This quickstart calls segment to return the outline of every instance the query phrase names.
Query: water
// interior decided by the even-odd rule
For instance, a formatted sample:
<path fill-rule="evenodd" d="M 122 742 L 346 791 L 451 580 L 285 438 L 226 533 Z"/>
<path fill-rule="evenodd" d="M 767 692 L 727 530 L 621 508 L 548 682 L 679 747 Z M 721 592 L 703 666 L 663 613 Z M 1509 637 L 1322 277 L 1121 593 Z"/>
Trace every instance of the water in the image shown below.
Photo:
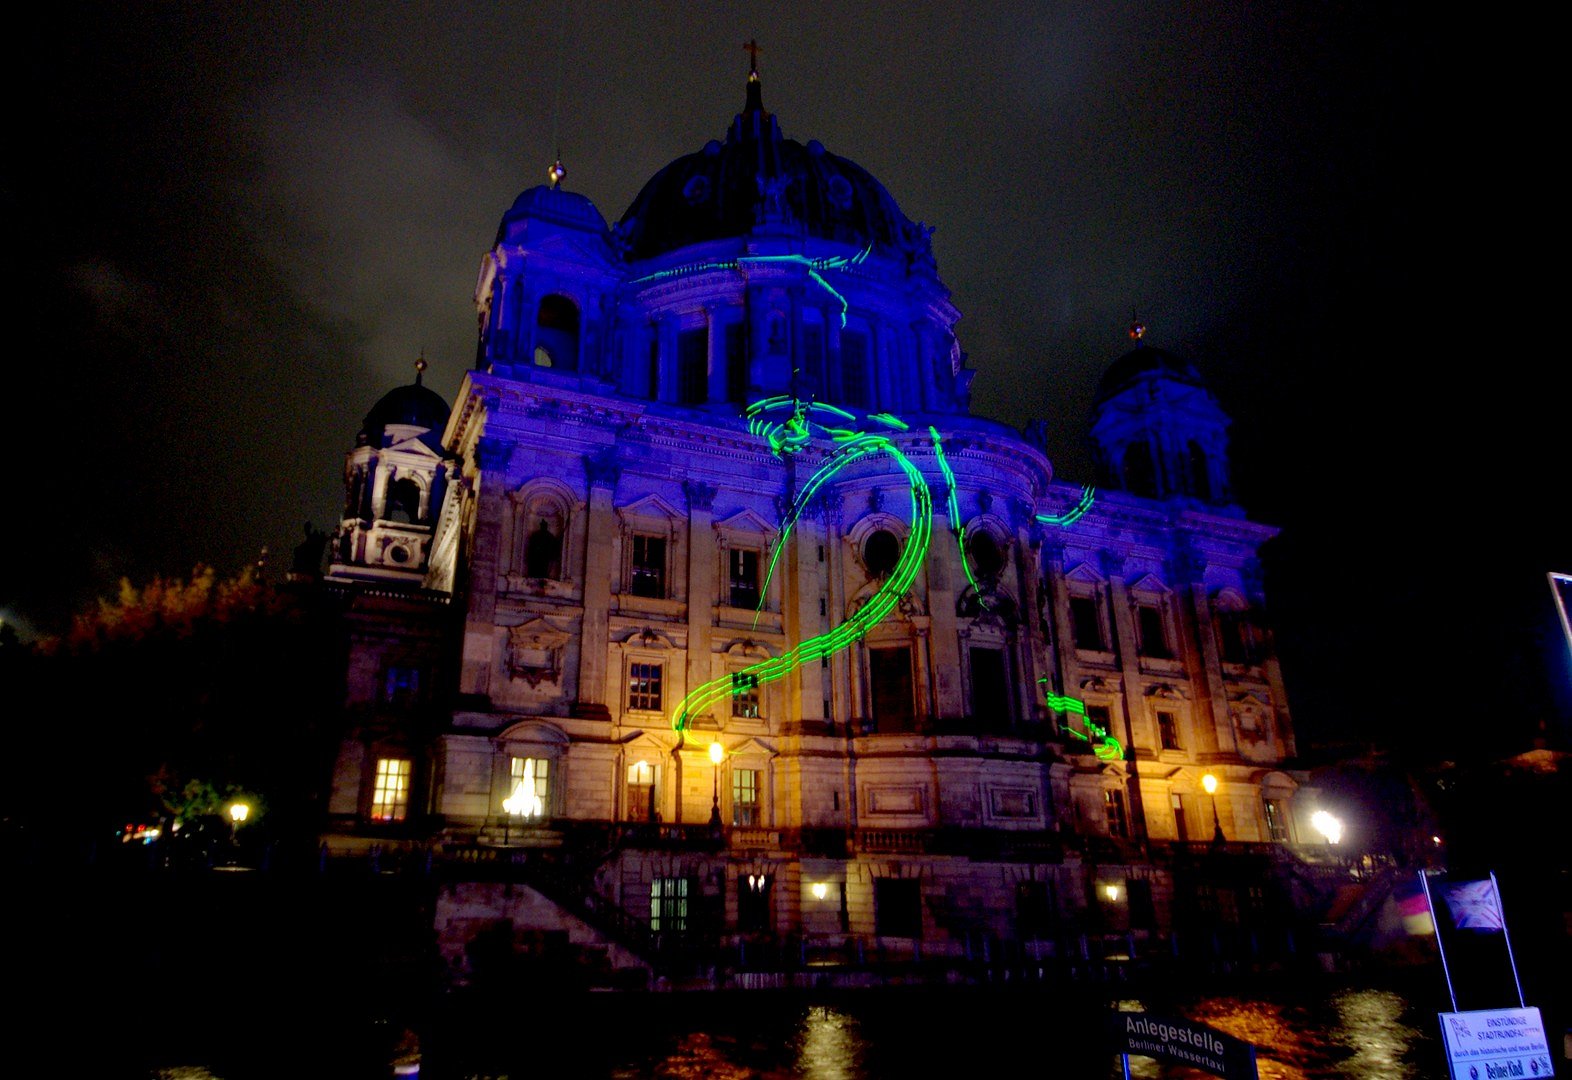
<path fill-rule="evenodd" d="M 444 999 L 425 1020 L 420 1035 L 423 1080 L 521 1080 L 545 1076 L 643 1080 L 873 1080 L 884 1077 L 968 1077 L 1006 1074 L 1107 1080 L 1119 1076 L 1117 1058 L 1098 1048 L 1099 1019 L 1107 1006 L 1181 1013 L 1256 1044 L 1262 1080 L 1444 1080 L 1432 1012 L 1413 1003 L 1429 995 L 1413 986 L 1367 986 L 1282 980 L 1243 992 L 1169 995 L 1154 987 L 1138 998 L 1106 999 L 1099 990 L 1068 987 L 1059 992 L 887 991 L 825 997 L 768 992 L 721 995 L 585 995 L 565 1002 L 525 995 L 512 1002 Z M 168 1057 L 139 1075 L 164 1080 L 248 1080 L 275 1076 L 387 1077 L 398 1026 L 376 1021 L 351 1034 L 349 1018 L 333 1055 L 320 1051 L 338 1020 L 314 1015 L 293 1031 L 242 1024 L 208 1034 L 184 1061 Z M 1205 1074 L 1136 1057 L 1131 1075 L 1152 1080 L 1190 1080 Z"/>

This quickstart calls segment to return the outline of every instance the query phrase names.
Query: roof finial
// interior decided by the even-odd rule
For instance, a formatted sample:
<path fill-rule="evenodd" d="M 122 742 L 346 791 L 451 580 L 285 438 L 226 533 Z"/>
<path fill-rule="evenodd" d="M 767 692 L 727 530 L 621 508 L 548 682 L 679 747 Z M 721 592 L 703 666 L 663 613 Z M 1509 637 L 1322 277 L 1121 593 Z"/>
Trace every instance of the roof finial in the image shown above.
<path fill-rule="evenodd" d="M 1129 335 L 1139 348 L 1146 331 L 1146 327 L 1139 319 L 1134 308 L 1132 310 L 1132 320 L 1129 330 Z"/>
<path fill-rule="evenodd" d="M 746 91 L 746 99 L 743 114 L 752 113 L 764 114 L 762 103 L 761 84 L 757 66 L 758 55 L 762 50 L 753 38 L 741 48 L 750 54 L 750 63 Z"/>
<path fill-rule="evenodd" d="M 427 368 L 428 364 L 424 356 L 424 347 L 422 347 L 419 356 L 415 362 L 414 366 L 416 371 L 415 383 L 416 387 L 422 385 L 423 373 Z"/>
<path fill-rule="evenodd" d="M 566 171 L 562 163 L 559 150 L 558 155 L 553 163 L 548 169 L 547 173 L 552 189 L 558 189 L 566 175 Z"/>

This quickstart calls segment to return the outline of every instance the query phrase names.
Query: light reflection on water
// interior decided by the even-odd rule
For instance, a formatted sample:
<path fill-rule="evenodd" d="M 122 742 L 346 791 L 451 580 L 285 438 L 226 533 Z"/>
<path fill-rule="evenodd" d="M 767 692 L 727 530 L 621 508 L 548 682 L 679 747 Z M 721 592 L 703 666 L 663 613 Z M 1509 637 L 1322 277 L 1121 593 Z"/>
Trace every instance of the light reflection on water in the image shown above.
<path fill-rule="evenodd" d="M 593 1026 L 575 1009 L 552 1020 L 514 1007 L 477 1022 L 467 1008 L 452 1015 L 470 1018 L 429 1032 L 421 1080 L 510 1080 L 541 1075 L 632 1080 L 878 1080 L 888 1076 L 995 1075 L 1022 1061 L 1067 1080 L 1114 1080 L 1121 1075 L 1115 1055 L 1096 1051 L 1104 1007 L 1188 1016 L 1257 1046 L 1261 1080 L 1426 1080 L 1443 1075 L 1433 1037 L 1409 996 L 1387 989 L 1288 984 L 1250 994 L 1172 995 L 1171 986 L 1113 1003 L 1078 986 L 1041 994 L 975 995 L 935 993 L 837 998 L 833 1004 L 771 995 L 665 995 L 598 999 Z M 233 1064 L 233 1073 L 213 1061 L 213 1071 L 197 1066 L 145 1073 L 148 1080 L 254 1080 L 266 1074 Z M 1200 1080 L 1206 1073 L 1132 1057 L 1131 1074 L 1144 1080 Z M 561 1058 L 542 1057 L 543 1043 L 518 1037 L 521 1031 L 572 1030 L 583 1037 L 557 1043 Z M 353 1070 L 331 1074 L 344 1080 L 377 1073 Z M 476 1036 L 484 1030 L 497 1040 L 488 1044 Z"/>

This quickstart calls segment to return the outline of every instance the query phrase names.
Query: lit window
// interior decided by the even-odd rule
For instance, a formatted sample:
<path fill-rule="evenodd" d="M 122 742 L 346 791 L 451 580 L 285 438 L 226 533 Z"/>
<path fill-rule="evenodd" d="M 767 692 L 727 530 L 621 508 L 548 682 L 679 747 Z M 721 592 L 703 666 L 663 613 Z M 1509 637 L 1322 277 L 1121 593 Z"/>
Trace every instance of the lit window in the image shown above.
<path fill-rule="evenodd" d="M 737 886 L 738 912 L 738 930 L 744 932 L 767 932 L 772 928 L 771 907 L 770 901 L 772 878 L 768 875 L 755 873 L 739 876 Z"/>
<path fill-rule="evenodd" d="M 1124 838 L 1129 836 L 1124 794 L 1121 790 L 1110 788 L 1104 790 L 1105 806 L 1105 813 L 1109 836 Z"/>
<path fill-rule="evenodd" d="M 504 800 L 503 809 L 512 816 L 533 820 L 545 818 L 549 804 L 549 760 L 541 758 L 523 758 L 513 757 L 511 761 L 510 795 Z"/>
<path fill-rule="evenodd" d="M 656 796 L 656 769 L 646 761 L 638 761 L 628 766 L 626 777 L 626 820 L 645 822 L 654 820 L 656 816 L 655 802 Z"/>
<path fill-rule="evenodd" d="M 629 693 L 628 706 L 629 710 L 661 711 L 663 707 L 662 689 L 663 673 L 662 665 L 657 663 L 631 663 L 629 667 Z"/>
<path fill-rule="evenodd" d="M 666 594 L 666 541 L 664 537 L 635 534 L 632 538 L 631 589 L 634 596 L 653 598 L 664 598 Z"/>
<path fill-rule="evenodd" d="M 677 877 L 664 878 L 656 878 L 651 881 L 651 907 L 650 926 L 652 933 L 670 932 L 681 933 L 687 929 L 689 887 L 689 879 Z"/>
<path fill-rule="evenodd" d="M 405 820 L 408 813 L 409 793 L 412 771 L 412 763 L 409 759 L 379 758 L 376 763 L 376 771 L 370 816 L 373 821 L 396 822 Z"/>
<path fill-rule="evenodd" d="M 734 673 L 732 677 L 732 716 L 740 718 L 756 719 L 760 717 L 760 701 L 759 680 L 756 674 Z"/>
<path fill-rule="evenodd" d="M 736 826 L 753 826 L 759 823 L 759 770 L 735 769 L 732 772 L 732 824 Z"/>

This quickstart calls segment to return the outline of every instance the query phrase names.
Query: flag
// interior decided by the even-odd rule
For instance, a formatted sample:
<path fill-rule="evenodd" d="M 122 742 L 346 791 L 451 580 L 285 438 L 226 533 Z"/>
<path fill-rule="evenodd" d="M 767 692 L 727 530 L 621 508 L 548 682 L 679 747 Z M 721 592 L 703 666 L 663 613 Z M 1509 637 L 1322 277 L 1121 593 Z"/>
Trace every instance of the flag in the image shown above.
<path fill-rule="evenodd" d="M 1504 918 L 1493 879 L 1483 879 L 1446 885 L 1443 891 L 1443 897 L 1457 930 L 1500 931 L 1504 929 Z"/>
<path fill-rule="evenodd" d="M 1435 928 L 1426 896 L 1420 888 L 1396 896 L 1397 911 L 1404 929 L 1408 934 L 1418 936 L 1428 936 L 1434 934 Z"/>

